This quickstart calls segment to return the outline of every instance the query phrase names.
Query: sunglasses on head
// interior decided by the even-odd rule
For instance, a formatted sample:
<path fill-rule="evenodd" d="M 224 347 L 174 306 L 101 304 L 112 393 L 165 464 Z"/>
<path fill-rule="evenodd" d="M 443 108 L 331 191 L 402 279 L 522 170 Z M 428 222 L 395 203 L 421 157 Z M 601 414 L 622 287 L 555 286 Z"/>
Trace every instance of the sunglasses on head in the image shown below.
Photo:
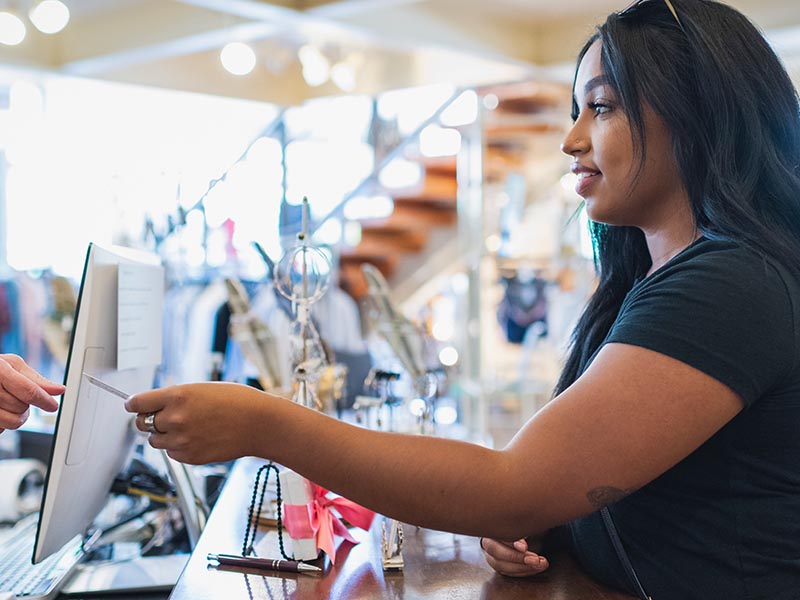
<path fill-rule="evenodd" d="M 677 23 L 681 30 L 685 32 L 684 28 L 678 15 L 675 9 L 670 0 L 663 0 L 665 4 Z M 631 4 L 617 14 L 624 15 L 636 7 L 643 3 L 649 0 L 636 0 Z"/>

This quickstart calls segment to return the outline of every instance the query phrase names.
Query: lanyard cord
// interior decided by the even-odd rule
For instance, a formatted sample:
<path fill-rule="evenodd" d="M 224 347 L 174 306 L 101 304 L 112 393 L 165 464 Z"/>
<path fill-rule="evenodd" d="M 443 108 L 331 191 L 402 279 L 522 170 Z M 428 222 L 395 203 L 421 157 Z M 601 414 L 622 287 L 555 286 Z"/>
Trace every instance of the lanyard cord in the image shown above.
<path fill-rule="evenodd" d="M 607 507 L 603 507 L 600 512 L 606 529 L 609 535 L 617 555 L 637 594 L 641 600 L 653 600 L 646 593 L 623 546 L 620 538 Z"/>

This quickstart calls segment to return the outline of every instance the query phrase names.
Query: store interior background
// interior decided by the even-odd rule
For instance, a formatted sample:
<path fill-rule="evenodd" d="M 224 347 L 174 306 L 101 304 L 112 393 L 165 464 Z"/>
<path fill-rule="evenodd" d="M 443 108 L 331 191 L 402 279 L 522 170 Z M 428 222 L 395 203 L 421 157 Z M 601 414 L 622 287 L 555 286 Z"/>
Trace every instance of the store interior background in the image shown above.
<path fill-rule="evenodd" d="M 404 314 L 422 325 L 448 379 L 436 415 L 442 429 L 482 443 L 501 445 L 550 395 L 572 324 L 592 287 L 591 249 L 568 161 L 557 148 L 569 124 L 569 95 L 575 55 L 597 21 L 624 1 L 466 0 L 64 0 L 72 15 L 65 29 L 49 36 L 36 30 L 26 17 L 36 0 L 0 1 L 0 9 L 17 11 L 27 26 L 27 37 L 16 46 L 0 45 L 0 257 L 2 279 L 1 352 L 17 352 L 54 379 L 64 375 L 59 351 L 69 303 L 51 284 L 57 275 L 77 284 L 88 242 L 126 244 L 159 252 L 167 265 L 171 286 L 211 284 L 231 275 L 258 287 L 267 270 L 251 243 L 257 240 L 276 261 L 282 252 L 278 226 L 281 202 L 296 205 L 309 197 L 316 242 L 332 250 L 339 285 L 361 303 L 367 291 L 359 266 L 371 262 L 384 273 Z M 773 43 L 796 82 L 800 82 L 800 5 L 793 0 L 738 0 L 730 3 L 755 20 Z M 161 374 L 163 384 L 210 377 L 214 362 L 209 348 L 193 355 L 191 369 L 174 368 Z M 227 68 L 252 71 L 238 75 L 223 67 L 220 51 L 233 41 L 252 48 Z M 31 420 L 46 428 L 47 417 L 37 414 Z"/>

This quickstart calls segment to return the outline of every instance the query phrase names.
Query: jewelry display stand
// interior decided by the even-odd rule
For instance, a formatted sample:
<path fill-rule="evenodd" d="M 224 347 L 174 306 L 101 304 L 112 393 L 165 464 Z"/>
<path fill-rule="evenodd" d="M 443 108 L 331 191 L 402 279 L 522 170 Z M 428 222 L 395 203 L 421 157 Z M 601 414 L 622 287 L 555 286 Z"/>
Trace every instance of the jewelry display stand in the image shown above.
<path fill-rule="evenodd" d="M 421 331 L 398 311 L 390 299 L 388 283 L 378 269 L 372 265 L 364 264 L 361 268 L 369 286 L 368 299 L 372 309 L 370 315 L 373 328 L 388 344 L 411 379 L 411 396 L 424 402 L 417 414 L 417 433 L 424 435 L 434 434 L 434 428 L 432 404 L 436 394 L 436 379 L 425 367 L 423 356 L 423 337 Z M 382 562 L 384 570 L 402 570 L 404 566 L 402 553 L 403 539 L 403 524 L 393 519 L 385 518 L 382 529 Z M 380 393 L 382 400 L 381 407 L 387 403 L 389 396 L 388 389 L 390 378 L 386 378 Z M 393 429 L 392 409 L 389 405 L 389 428 Z"/>
<path fill-rule="evenodd" d="M 402 523 L 393 519 L 384 518 L 382 525 L 382 537 L 381 542 L 382 560 L 382 564 L 384 571 L 392 571 L 403 570 L 404 566 L 404 561 L 402 551 L 404 536 Z"/>
<path fill-rule="evenodd" d="M 249 297 L 242 283 L 238 279 L 226 278 L 225 283 L 228 296 L 228 303 L 232 312 L 230 324 L 230 335 L 240 346 L 244 355 L 256 368 L 259 383 L 264 391 L 282 388 L 279 362 L 274 334 L 267 325 L 252 312 Z"/>
<path fill-rule="evenodd" d="M 290 332 L 292 347 L 294 390 L 293 400 L 301 405 L 321 411 L 323 407 L 316 390 L 321 373 L 328 363 L 322 342 L 310 315 L 311 306 L 323 296 L 330 284 L 331 265 L 326 255 L 317 248 L 309 244 L 308 228 L 309 212 L 308 200 L 304 197 L 302 207 L 302 228 L 297 237 L 298 244 L 287 252 L 279 262 L 274 273 L 276 288 L 282 295 L 292 302 L 294 316 Z"/>

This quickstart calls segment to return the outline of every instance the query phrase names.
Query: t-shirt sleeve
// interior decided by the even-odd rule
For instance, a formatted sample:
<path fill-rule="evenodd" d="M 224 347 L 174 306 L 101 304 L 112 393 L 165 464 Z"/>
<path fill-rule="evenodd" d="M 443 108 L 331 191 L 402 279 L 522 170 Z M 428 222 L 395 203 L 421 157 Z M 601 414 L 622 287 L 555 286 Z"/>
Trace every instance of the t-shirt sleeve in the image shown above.
<path fill-rule="evenodd" d="M 710 253 L 656 273 L 633 289 L 624 303 L 605 343 L 623 343 L 644 347 L 679 360 L 709 375 L 731 388 L 749 406 L 789 374 L 794 362 L 796 333 L 791 299 L 783 278 L 779 272 L 765 261 L 740 250 Z"/>

